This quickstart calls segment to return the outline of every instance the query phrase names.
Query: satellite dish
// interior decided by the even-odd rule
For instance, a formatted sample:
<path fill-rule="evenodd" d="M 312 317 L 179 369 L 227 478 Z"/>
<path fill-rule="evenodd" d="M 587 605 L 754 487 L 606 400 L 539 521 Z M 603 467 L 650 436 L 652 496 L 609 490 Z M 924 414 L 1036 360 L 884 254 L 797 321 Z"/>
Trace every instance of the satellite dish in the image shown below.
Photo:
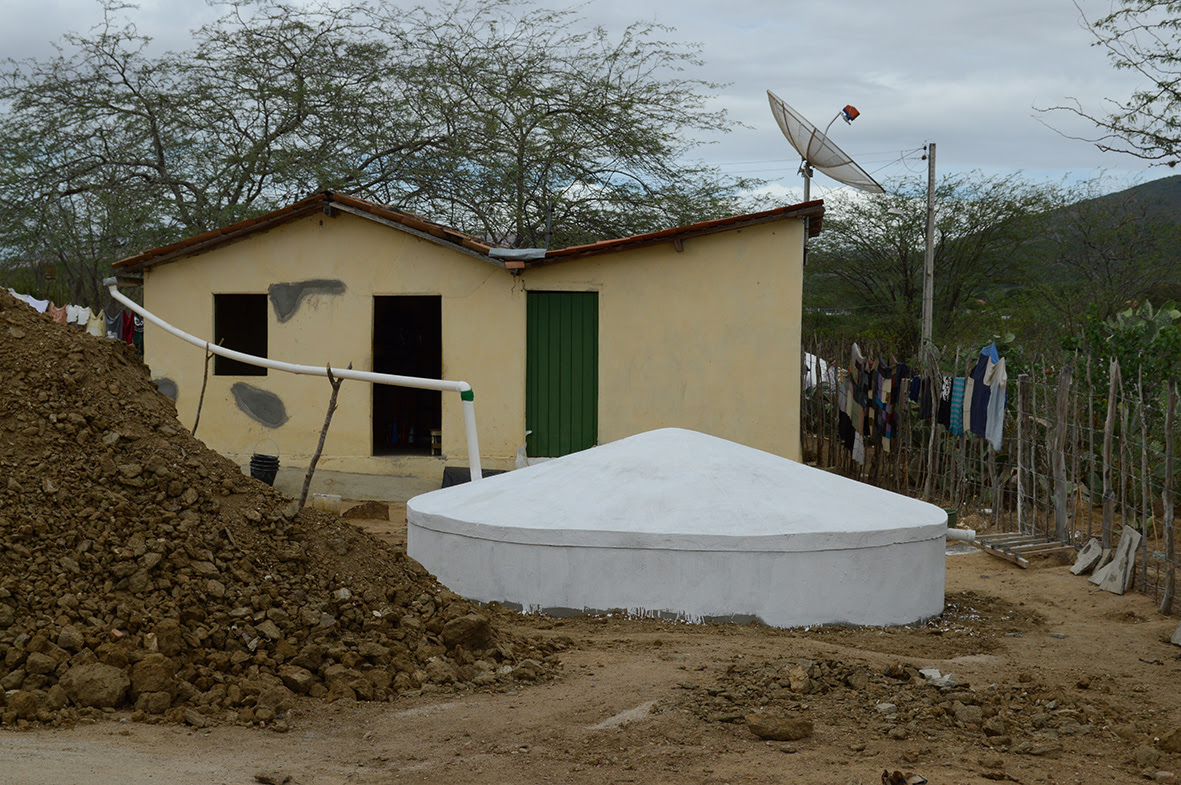
<path fill-rule="evenodd" d="M 809 201 L 810 181 L 814 168 L 842 183 L 870 193 L 885 193 L 884 189 L 848 155 L 841 150 L 827 135 L 828 130 L 838 117 L 850 123 L 860 114 L 853 106 L 847 106 L 833 119 L 822 133 L 805 118 L 768 89 L 768 96 L 772 111 L 781 130 L 791 144 L 802 157 L 801 172 L 804 177 L 804 200 Z"/>

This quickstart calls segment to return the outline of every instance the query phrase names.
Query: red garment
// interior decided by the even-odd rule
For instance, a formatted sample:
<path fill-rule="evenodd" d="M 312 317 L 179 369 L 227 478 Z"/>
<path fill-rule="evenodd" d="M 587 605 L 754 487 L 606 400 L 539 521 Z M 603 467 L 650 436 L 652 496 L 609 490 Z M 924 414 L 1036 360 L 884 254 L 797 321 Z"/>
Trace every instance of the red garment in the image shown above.
<path fill-rule="evenodd" d="M 54 322 L 65 324 L 67 323 L 67 311 L 65 306 L 58 306 L 50 301 L 47 311 Z"/>
<path fill-rule="evenodd" d="M 130 309 L 125 309 L 122 314 L 122 318 L 123 338 L 124 342 L 130 345 L 134 342 L 134 314 Z"/>

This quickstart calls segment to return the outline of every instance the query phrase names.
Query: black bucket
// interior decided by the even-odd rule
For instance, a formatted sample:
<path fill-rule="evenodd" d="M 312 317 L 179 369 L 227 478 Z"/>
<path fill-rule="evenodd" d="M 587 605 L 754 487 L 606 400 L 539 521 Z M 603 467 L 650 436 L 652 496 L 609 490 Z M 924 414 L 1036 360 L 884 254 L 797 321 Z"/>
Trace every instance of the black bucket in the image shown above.
<path fill-rule="evenodd" d="M 279 467 L 279 457 L 276 455 L 268 455 L 255 453 L 251 455 L 250 466 L 250 473 L 251 477 L 257 479 L 272 487 Z"/>

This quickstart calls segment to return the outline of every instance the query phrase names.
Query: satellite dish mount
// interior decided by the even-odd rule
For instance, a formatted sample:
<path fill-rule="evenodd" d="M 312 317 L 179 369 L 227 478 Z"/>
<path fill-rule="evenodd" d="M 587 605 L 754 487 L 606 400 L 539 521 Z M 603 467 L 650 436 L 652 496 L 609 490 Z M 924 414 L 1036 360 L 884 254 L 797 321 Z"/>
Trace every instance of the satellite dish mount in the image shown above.
<path fill-rule="evenodd" d="M 804 176 L 804 201 L 810 201 L 810 181 L 816 169 L 842 183 L 870 193 L 885 193 L 884 189 L 848 155 L 829 139 L 828 131 L 837 119 L 842 119 L 850 125 L 860 114 L 854 106 L 847 105 L 833 118 L 822 133 L 805 118 L 768 89 L 768 96 L 772 111 L 782 132 L 802 158 L 799 173 Z"/>

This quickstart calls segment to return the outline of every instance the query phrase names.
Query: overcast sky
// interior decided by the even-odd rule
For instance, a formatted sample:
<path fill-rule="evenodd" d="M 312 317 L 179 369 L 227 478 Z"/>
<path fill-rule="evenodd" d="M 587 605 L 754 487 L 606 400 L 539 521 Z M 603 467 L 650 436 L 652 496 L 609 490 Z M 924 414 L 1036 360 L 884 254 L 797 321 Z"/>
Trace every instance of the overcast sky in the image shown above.
<path fill-rule="evenodd" d="M 851 126 L 834 123 L 831 137 L 880 181 L 925 171 L 920 148 L 928 141 L 936 142 L 939 171 L 1021 172 L 1037 180 L 1088 179 L 1106 173 L 1119 188 L 1175 173 L 1126 156 L 1100 152 L 1085 142 L 1068 139 L 1055 131 L 1086 137 L 1093 129 L 1065 113 L 1039 114 L 1035 107 L 1050 107 L 1074 96 L 1086 107 L 1101 110 L 1105 99 L 1127 96 L 1138 84 L 1129 74 L 1112 70 L 1102 50 L 1091 45 L 1091 38 L 1072 0 L 906 0 L 897 3 L 880 0 L 743 0 L 727 4 L 712 0 L 590 0 L 582 12 L 587 21 L 616 30 L 639 18 L 674 26 L 680 39 L 702 43 L 705 65 L 697 75 L 710 81 L 730 83 L 715 99 L 741 125 L 701 150 L 700 157 L 730 172 L 767 178 L 784 198 L 799 196 L 798 158 L 777 129 L 765 93 L 772 90 L 822 129 L 845 104 L 857 106 L 862 116 Z M 51 43 L 69 30 L 84 31 L 100 19 L 99 3 L 86 0 L 42 0 L 9 3 L 0 33 L 0 54 L 18 59 L 52 53 Z M 135 17 L 139 28 L 170 48 L 185 48 L 188 29 L 217 14 L 200 0 L 143 0 Z M 1109 10 L 1108 0 L 1078 0 L 1084 12 L 1093 19 Z M 818 175 L 813 193 L 835 184 Z"/>

